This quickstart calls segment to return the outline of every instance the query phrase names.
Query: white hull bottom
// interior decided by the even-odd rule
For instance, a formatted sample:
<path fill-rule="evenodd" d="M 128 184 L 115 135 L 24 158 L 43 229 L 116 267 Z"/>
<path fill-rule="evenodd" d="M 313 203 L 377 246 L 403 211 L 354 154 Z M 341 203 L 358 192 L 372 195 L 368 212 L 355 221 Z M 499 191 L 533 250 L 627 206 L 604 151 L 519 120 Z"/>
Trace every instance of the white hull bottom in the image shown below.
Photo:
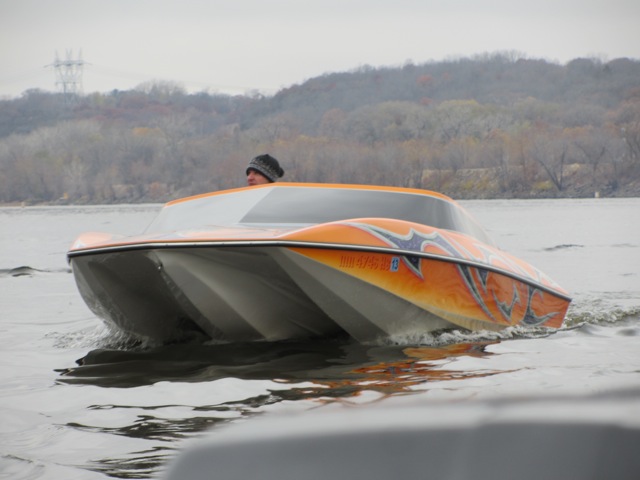
<path fill-rule="evenodd" d="M 347 334 L 361 342 L 373 341 L 382 337 L 418 334 L 455 326 L 445 320 L 379 288 L 317 262 L 284 247 L 242 247 L 141 249 L 76 256 L 70 260 L 81 295 L 94 313 L 120 330 L 161 342 L 178 340 L 195 332 L 203 332 L 211 338 L 231 341 L 280 340 Z"/>

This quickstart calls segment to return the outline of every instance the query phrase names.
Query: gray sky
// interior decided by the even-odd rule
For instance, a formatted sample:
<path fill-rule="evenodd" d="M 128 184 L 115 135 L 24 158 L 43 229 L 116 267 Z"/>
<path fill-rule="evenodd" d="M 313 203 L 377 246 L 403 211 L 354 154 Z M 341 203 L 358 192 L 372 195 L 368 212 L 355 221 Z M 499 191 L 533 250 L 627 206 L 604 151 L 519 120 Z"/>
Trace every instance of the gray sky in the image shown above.
<path fill-rule="evenodd" d="M 241 93 L 256 90 L 269 94 L 325 73 L 348 71 L 364 66 L 399 66 L 409 61 L 417 64 L 498 51 L 516 51 L 528 57 L 563 63 L 578 57 L 595 57 L 606 60 L 622 57 L 640 59 L 640 0 L 215 0 L 0 0 L 0 97 L 17 96 L 29 88 L 56 90 L 53 62 L 56 52 L 62 61 L 70 51 L 74 59 L 82 51 L 84 92 L 128 90 L 145 81 L 162 80 L 178 82 L 190 91 Z"/>

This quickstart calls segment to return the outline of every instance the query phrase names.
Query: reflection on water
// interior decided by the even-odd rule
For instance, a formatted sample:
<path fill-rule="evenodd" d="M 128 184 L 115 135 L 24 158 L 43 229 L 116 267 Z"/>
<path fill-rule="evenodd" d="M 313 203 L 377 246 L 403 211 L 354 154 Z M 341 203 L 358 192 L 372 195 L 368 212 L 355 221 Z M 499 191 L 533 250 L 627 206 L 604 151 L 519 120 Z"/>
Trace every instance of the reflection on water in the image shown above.
<path fill-rule="evenodd" d="M 155 448 L 145 451 L 137 452 L 138 456 L 133 456 L 124 459 L 120 458 L 107 458 L 92 462 L 84 468 L 101 473 L 111 478 L 130 479 L 135 479 L 156 478 L 158 472 L 166 462 L 169 456 L 175 453 L 174 449 L 164 448 Z"/>
<path fill-rule="evenodd" d="M 589 327 L 614 324 L 622 328 L 628 323 L 634 327 L 628 336 L 637 334 L 637 309 L 617 314 L 611 310 L 603 321 L 589 312 L 574 312 L 574 317 L 565 328 L 559 330 L 514 328 L 499 332 L 469 333 L 443 332 L 426 345 L 404 339 L 396 344 L 363 345 L 344 338 L 309 342 L 257 342 L 220 344 L 186 343 L 147 348 L 120 337 L 109 337 L 104 344 L 110 347 L 94 349 L 78 360 L 76 367 L 58 370 L 57 384 L 94 386 L 106 389 L 136 390 L 133 396 L 122 395 L 122 401 L 89 405 L 87 409 L 99 415 L 98 419 L 68 422 L 63 426 L 77 431 L 143 442 L 141 448 L 129 448 L 120 453 L 110 452 L 103 458 L 93 458 L 81 467 L 114 478 L 156 478 L 170 459 L 179 451 L 183 440 L 197 438 L 213 428 L 269 411 L 271 406 L 294 404 L 307 409 L 336 402 L 350 404 L 378 402 L 393 396 L 421 394 L 435 386 L 442 388 L 442 382 L 489 377 L 516 371 L 520 367 L 493 370 L 480 360 L 500 357 L 486 347 L 515 339 L 543 339 L 556 333 L 589 334 Z M 162 402 L 157 391 L 164 383 L 170 391 L 183 390 L 186 395 L 179 400 Z M 220 396 L 211 393 L 230 389 L 233 394 Z M 144 403 L 146 398 L 153 398 L 149 405 Z"/>
<path fill-rule="evenodd" d="M 78 367 L 60 370 L 59 382 L 70 384 L 89 384 L 104 387 L 135 387 L 154 384 L 161 381 L 206 382 L 227 378 L 247 380 L 270 380 L 285 384 L 289 383 L 312 382 L 318 386 L 317 393 L 301 394 L 300 399 L 349 396 L 365 390 L 372 390 L 387 393 L 407 393 L 412 387 L 433 379 L 442 380 L 479 375 L 475 372 L 446 371 L 438 361 L 462 355 L 478 357 L 486 356 L 485 347 L 495 342 L 468 343 L 439 346 L 368 346 L 345 340 L 327 340 L 323 341 L 303 342 L 208 344 L 177 344 L 142 350 L 122 350 L 100 349 L 92 351 L 77 361 Z M 332 390 L 340 390 L 339 395 Z"/>
<path fill-rule="evenodd" d="M 59 370 L 58 383 L 90 385 L 101 387 L 132 388 L 150 386 L 159 382 L 205 383 L 228 379 L 269 381 L 270 388 L 258 395 L 210 404 L 203 398 L 193 398 L 199 405 L 167 405 L 143 406 L 108 404 L 90 406 L 91 410 L 106 414 L 118 412 L 118 418 L 127 418 L 126 410 L 134 414 L 123 426 L 97 426 L 77 422 L 67 423 L 67 427 L 87 432 L 107 434 L 150 441 L 155 447 L 128 454 L 125 458 L 114 458 L 113 452 L 106 459 L 95 459 L 84 467 L 117 478 L 152 478 L 174 453 L 180 440 L 197 436 L 218 425 L 257 414 L 267 406 L 283 402 L 310 401 L 324 403 L 337 401 L 342 402 L 366 392 L 375 392 L 377 399 L 420 392 L 427 388 L 429 382 L 488 376 L 498 373 L 484 370 L 466 371 L 446 368 L 446 363 L 457 357 L 485 357 L 492 354 L 485 351 L 486 346 L 495 342 L 461 343 L 438 347 L 420 346 L 367 346 L 344 340 L 328 340 L 309 342 L 250 343 L 208 345 L 204 344 L 180 344 L 140 350 L 96 349 L 77 361 L 78 367 Z M 172 415 L 167 415 L 168 408 L 175 410 Z"/>

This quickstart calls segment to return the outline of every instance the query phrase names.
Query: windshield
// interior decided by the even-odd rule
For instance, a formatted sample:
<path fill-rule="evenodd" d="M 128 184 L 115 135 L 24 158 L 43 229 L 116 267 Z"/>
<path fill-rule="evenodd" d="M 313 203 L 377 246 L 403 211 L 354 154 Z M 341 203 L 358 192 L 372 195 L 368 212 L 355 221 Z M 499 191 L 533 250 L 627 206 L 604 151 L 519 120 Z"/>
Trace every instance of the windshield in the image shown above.
<path fill-rule="evenodd" d="M 202 197 L 165 206 L 157 218 L 147 229 L 147 233 L 154 233 L 198 228 L 214 225 L 279 225 L 308 225 L 366 217 L 398 219 L 469 234 L 487 243 L 493 244 L 486 234 L 460 206 L 445 199 L 417 193 L 368 189 L 297 186 L 274 186 L 269 188 L 258 188 L 238 190 L 229 193 Z"/>

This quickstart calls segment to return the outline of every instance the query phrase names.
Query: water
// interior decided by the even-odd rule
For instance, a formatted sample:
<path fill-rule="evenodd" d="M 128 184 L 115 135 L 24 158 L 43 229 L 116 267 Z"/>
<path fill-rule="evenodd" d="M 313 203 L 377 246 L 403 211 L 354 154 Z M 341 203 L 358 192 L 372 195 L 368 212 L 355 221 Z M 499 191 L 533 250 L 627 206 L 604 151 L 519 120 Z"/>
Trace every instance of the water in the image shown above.
<path fill-rule="evenodd" d="M 587 200 L 551 200 L 467 201 L 461 203 L 484 225 L 500 247 L 534 264 L 572 293 L 574 299 L 564 329 L 554 332 L 537 329 L 513 329 L 500 333 L 453 333 L 415 338 L 396 338 L 377 345 L 359 345 L 343 340 L 303 343 L 265 344 L 142 346 L 108 332 L 81 301 L 65 258 L 67 248 L 78 233 L 93 230 L 127 234 L 141 232 L 157 212 L 157 205 L 128 206 L 0 208 L 0 479 L 44 479 L 161 478 L 168 462 L 188 445 L 239 425 L 258 425 L 258 417 L 312 419 L 317 411 L 350 409 L 366 422 L 381 406 L 401 404 L 425 415 L 448 406 L 441 420 L 465 418 L 460 409 L 486 399 L 511 400 L 529 410 L 531 399 L 548 399 L 566 396 L 576 399 L 607 395 L 606 406 L 588 414 L 603 418 L 640 422 L 640 410 L 620 400 L 632 398 L 634 406 L 640 404 L 640 323 L 640 199 L 591 199 Z M 554 409 L 541 411 L 540 416 L 554 415 Z M 303 428 L 321 428 L 311 420 Z"/>

